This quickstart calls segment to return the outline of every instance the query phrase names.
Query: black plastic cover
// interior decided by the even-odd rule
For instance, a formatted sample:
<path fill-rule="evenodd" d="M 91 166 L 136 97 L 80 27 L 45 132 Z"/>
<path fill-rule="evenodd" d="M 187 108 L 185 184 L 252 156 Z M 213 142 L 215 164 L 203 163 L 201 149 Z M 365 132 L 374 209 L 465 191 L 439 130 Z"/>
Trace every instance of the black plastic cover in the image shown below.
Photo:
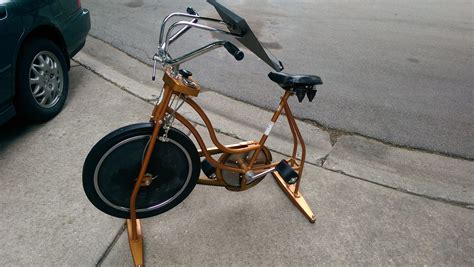
<path fill-rule="evenodd" d="M 214 6 L 216 10 L 224 22 L 226 22 L 228 28 L 230 32 L 236 35 L 236 39 L 271 67 L 277 71 L 283 70 L 283 66 L 280 61 L 270 58 L 270 57 L 265 49 L 258 40 L 252 31 L 247 23 L 244 19 L 221 4 L 214 0 L 207 0 L 207 2 Z"/>

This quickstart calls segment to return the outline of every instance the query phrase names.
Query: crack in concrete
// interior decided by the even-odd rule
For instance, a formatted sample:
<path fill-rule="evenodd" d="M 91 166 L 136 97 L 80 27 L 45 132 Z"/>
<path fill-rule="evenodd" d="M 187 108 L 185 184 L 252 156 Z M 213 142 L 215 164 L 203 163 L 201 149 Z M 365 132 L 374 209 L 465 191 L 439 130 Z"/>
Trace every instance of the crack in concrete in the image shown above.
<path fill-rule="evenodd" d="M 400 192 L 420 197 L 427 199 L 436 201 L 456 206 L 468 209 L 474 210 L 474 203 L 469 203 L 460 201 L 456 201 L 444 198 L 431 196 L 424 194 L 422 194 L 407 190 L 406 188 L 396 187 L 380 183 L 360 177 L 349 174 L 341 170 L 337 170 L 329 169 L 324 167 L 320 167 L 328 171 L 334 172 L 359 180 L 390 189 Z"/>
<path fill-rule="evenodd" d="M 96 264 L 96 266 L 101 266 L 111 251 L 122 235 L 125 231 L 127 227 L 125 221 L 119 229 L 111 243 L 109 245 L 99 259 Z"/>
<path fill-rule="evenodd" d="M 324 168 L 324 164 L 327 160 L 330 154 L 329 152 L 328 154 L 327 154 L 323 157 L 319 159 L 318 160 L 315 164 L 315 165 L 319 167 Z"/>
<path fill-rule="evenodd" d="M 108 42 L 94 35 L 90 34 L 88 35 L 92 37 L 95 39 L 99 40 L 104 43 L 110 46 L 115 49 L 116 49 L 130 57 L 148 66 L 152 67 L 154 65 L 150 62 L 146 62 L 141 59 L 138 57 L 134 56 L 127 52 L 122 50 L 118 46 L 113 44 L 114 43 L 123 43 L 122 41 L 111 37 L 113 40 L 112 42 Z M 145 50 L 128 45 L 124 45 L 140 51 L 148 58 L 149 58 L 151 62 L 153 58 L 153 56 L 150 56 Z"/>
<path fill-rule="evenodd" d="M 95 70 L 88 66 L 83 64 L 80 62 L 76 60 L 72 59 L 72 60 L 81 66 L 95 74 L 104 80 L 112 84 L 122 90 L 128 93 L 133 96 L 138 98 L 150 104 L 153 104 L 154 100 L 148 99 L 141 96 L 129 90 L 125 87 L 104 76 Z"/>
<path fill-rule="evenodd" d="M 474 162 L 474 158 L 471 158 L 449 153 L 446 152 L 434 151 L 423 148 L 415 147 L 406 145 L 402 145 L 390 142 L 389 141 L 376 138 L 366 135 L 355 132 L 343 130 L 335 128 L 331 128 L 326 126 L 322 124 L 317 121 L 309 119 L 299 119 L 305 122 L 311 124 L 316 127 L 323 131 L 327 132 L 330 136 L 330 140 L 333 147 L 336 143 L 338 138 L 345 135 L 362 137 L 370 140 L 374 140 L 383 144 L 391 147 L 405 149 L 405 150 L 422 152 L 430 154 L 438 155 L 451 158 L 465 160 L 472 162 Z"/>

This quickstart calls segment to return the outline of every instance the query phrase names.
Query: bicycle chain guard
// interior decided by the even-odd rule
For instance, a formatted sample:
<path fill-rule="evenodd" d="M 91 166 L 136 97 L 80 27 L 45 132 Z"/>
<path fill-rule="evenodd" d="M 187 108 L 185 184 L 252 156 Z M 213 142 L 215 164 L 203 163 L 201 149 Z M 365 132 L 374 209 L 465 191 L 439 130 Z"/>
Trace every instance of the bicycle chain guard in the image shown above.
<path fill-rule="evenodd" d="M 216 175 L 224 181 L 226 185 L 226 189 L 233 191 L 240 191 L 248 189 L 254 186 L 264 179 L 265 176 L 248 183 L 242 189 L 241 184 L 245 174 L 222 169 L 218 167 L 216 169 Z M 239 162 L 248 162 L 252 158 L 254 151 L 251 151 L 246 153 L 234 154 L 223 153 L 219 159 L 220 162 L 228 166 L 240 168 Z M 255 163 L 254 167 L 261 165 L 270 164 L 272 160 L 272 156 L 271 153 L 267 147 L 263 146 L 258 155 Z"/>

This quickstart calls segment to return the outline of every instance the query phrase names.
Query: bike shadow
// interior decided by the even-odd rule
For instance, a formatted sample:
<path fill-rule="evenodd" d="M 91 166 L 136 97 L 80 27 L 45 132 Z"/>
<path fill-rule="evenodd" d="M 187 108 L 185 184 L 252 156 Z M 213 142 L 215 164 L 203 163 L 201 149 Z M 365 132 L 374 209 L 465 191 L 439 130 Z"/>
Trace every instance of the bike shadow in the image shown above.
<path fill-rule="evenodd" d="M 3 153 L 5 153 L 12 144 L 19 141 L 24 138 L 24 136 L 41 126 L 41 123 L 33 123 L 18 117 L 14 117 L 5 124 L 0 126 L 0 160 Z"/>

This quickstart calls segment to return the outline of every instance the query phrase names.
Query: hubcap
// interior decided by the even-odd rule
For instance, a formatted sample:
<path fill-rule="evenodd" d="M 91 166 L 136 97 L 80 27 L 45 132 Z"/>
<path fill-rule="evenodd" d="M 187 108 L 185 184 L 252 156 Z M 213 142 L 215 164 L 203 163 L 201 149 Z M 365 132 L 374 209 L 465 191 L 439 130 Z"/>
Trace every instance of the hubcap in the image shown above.
<path fill-rule="evenodd" d="M 30 89 L 35 100 L 42 108 L 50 108 L 57 104 L 61 97 L 63 89 L 63 84 L 64 78 L 62 68 L 57 57 L 52 53 L 48 51 L 40 51 L 34 58 L 31 64 L 30 69 L 29 81 Z"/>

